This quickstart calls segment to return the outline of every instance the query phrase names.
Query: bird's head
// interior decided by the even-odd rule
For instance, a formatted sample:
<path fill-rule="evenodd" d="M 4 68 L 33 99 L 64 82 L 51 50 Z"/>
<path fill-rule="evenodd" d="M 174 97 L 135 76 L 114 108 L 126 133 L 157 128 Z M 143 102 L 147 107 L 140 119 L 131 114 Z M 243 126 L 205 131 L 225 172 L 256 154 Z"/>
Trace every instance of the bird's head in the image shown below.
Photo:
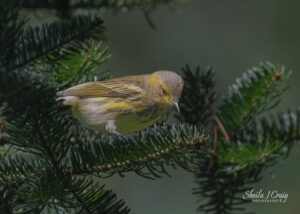
<path fill-rule="evenodd" d="M 181 98 L 182 91 L 184 84 L 184 82 L 180 75 L 170 71 L 159 71 L 152 73 L 149 77 L 150 84 L 151 98 L 153 102 L 159 104 L 170 107 L 170 106 L 174 106 L 179 112 L 179 107 L 178 103 L 180 96 Z"/>

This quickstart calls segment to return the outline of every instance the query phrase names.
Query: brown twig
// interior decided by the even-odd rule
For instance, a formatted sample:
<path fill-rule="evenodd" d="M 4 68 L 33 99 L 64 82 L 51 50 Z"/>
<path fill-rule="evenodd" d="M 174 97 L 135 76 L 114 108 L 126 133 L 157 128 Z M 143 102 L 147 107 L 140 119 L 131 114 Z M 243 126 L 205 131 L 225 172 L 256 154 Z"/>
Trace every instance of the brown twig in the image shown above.
<path fill-rule="evenodd" d="M 226 141 L 230 141 L 230 137 L 223 124 L 215 112 L 213 108 L 207 95 L 204 91 L 202 86 L 200 84 L 200 93 L 203 97 L 206 105 L 208 106 L 213 119 L 216 123 L 217 125 L 220 129 Z"/>
<path fill-rule="evenodd" d="M 210 101 L 201 84 L 200 82 L 200 88 L 199 86 L 200 92 L 200 93 L 203 97 L 206 105 L 209 109 L 212 116 L 213 121 L 214 121 L 221 131 L 226 141 L 229 141 L 230 139 L 229 135 L 225 128 L 223 124 L 216 113 L 215 112 Z M 218 134 L 217 129 L 214 125 L 213 130 L 213 137 L 212 150 L 213 154 L 215 154 L 217 149 Z M 211 159 L 209 162 L 207 169 L 209 172 L 212 167 L 214 162 L 214 159 Z"/>
<path fill-rule="evenodd" d="M 213 127 L 213 138 L 212 151 L 214 155 L 216 153 L 217 145 L 217 141 L 218 135 L 217 137 L 218 133 L 216 127 Z M 214 162 L 212 158 L 209 162 L 207 169 L 207 172 L 210 170 L 213 165 Z"/>

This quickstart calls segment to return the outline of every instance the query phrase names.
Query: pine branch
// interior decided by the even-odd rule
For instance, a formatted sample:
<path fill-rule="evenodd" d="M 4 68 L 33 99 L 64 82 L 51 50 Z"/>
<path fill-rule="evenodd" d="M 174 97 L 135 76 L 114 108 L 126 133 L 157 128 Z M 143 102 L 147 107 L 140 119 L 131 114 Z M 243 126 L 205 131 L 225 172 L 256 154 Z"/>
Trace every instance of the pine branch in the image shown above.
<path fill-rule="evenodd" d="M 55 101 L 55 94 L 57 90 L 53 88 L 56 84 L 48 80 L 45 75 L 23 72 L 20 74 L 16 71 L 0 73 L 0 78 L 3 82 L 0 95 L 0 101 L 7 103 L 3 113 L 6 118 L 10 122 L 8 126 L 5 130 L 8 136 L 7 138 L 12 145 L 14 145 L 24 152 L 33 154 L 51 162 L 52 166 L 59 168 L 60 161 L 64 158 L 69 146 L 67 132 L 67 127 L 55 126 L 54 121 L 64 120 L 64 118 L 59 116 L 63 114 L 60 104 Z M 5 93 L 6 90 L 12 94 Z M 52 123 L 52 127 L 48 125 Z M 16 91 L 10 90 L 12 88 Z"/>
<path fill-rule="evenodd" d="M 66 183 L 65 180 L 60 180 L 56 177 L 50 172 L 46 174 L 48 176 L 38 175 L 32 176 L 26 179 L 26 181 L 20 186 L 18 188 L 15 196 L 16 200 L 16 204 L 13 211 L 18 212 L 41 213 L 47 206 L 51 204 L 55 204 L 54 200 L 56 196 L 60 194 L 63 190 L 63 185 Z"/>
<path fill-rule="evenodd" d="M 68 212 L 75 211 L 80 213 L 84 212 L 85 213 L 103 212 L 108 213 L 128 213 L 128 209 L 124 207 L 124 202 L 120 201 L 116 201 L 115 195 L 108 191 L 104 191 L 102 186 L 97 183 L 82 178 L 76 179 L 68 169 L 62 167 L 61 171 L 48 163 L 47 160 L 39 160 L 35 156 L 19 153 L 12 156 L 8 156 L 0 161 L 0 188 L 5 188 L 9 185 L 10 194 L 13 194 L 16 200 L 15 205 L 8 206 L 9 209 L 13 206 L 15 211 L 26 210 L 32 212 L 40 212 L 45 209 L 54 210 L 62 208 L 66 209 Z M 8 199 L 7 203 L 9 204 L 12 199 Z"/>
<path fill-rule="evenodd" d="M 54 22 L 50 24 L 46 24 L 41 27 L 30 28 L 26 30 L 20 39 L 16 46 L 17 47 L 15 51 L 14 56 L 10 61 L 9 66 L 10 69 L 15 69 L 27 65 L 44 56 L 53 56 L 55 52 L 59 52 L 63 51 L 66 55 L 67 52 L 75 49 L 76 51 L 76 46 L 81 46 L 78 42 L 89 38 L 93 38 L 97 39 L 101 38 L 102 31 L 103 31 L 102 23 L 101 19 L 82 16 L 77 16 L 68 21 L 64 20 Z M 72 45 L 63 49 L 60 48 L 65 45 Z"/>
<path fill-rule="evenodd" d="M 71 156 L 72 167 L 74 174 L 88 174 L 92 173 L 102 177 L 110 176 L 116 173 L 123 175 L 128 172 L 133 171 L 145 177 L 160 177 L 161 174 L 168 174 L 165 170 L 165 165 L 171 165 L 175 164 L 187 169 L 189 165 L 188 161 L 198 153 L 201 145 L 205 144 L 205 139 L 202 131 L 192 126 L 188 126 L 184 125 L 175 125 L 171 127 L 167 126 L 157 126 L 137 134 L 130 135 L 119 138 L 105 136 L 92 136 L 93 141 L 89 142 L 90 137 L 75 140 L 78 144 L 72 147 Z"/>
<path fill-rule="evenodd" d="M 94 40 L 89 40 L 82 44 L 78 51 L 65 54 L 59 54 L 58 56 L 54 56 L 56 60 L 50 60 L 56 63 L 50 63 L 50 67 L 46 69 L 54 71 L 54 79 L 59 83 L 68 83 L 70 84 L 87 82 L 92 81 L 98 81 L 107 79 L 111 76 L 109 72 L 100 72 L 100 68 L 102 64 L 109 60 L 110 56 L 107 52 L 107 48 L 104 48 L 102 42 L 97 42 Z"/>
<path fill-rule="evenodd" d="M 14 198 L 15 202 L 8 207 L 10 210 L 12 207 L 15 212 L 37 212 L 39 213 L 43 211 L 53 212 L 58 210 L 70 213 L 76 212 L 77 213 L 123 213 L 128 213 L 129 209 L 125 207 L 123 201 L 117 201 L 115 195 L 110 191 L 105 191 L 104 186 L 94 181 L 87 178 L 71 178 L 70 175 L 62 177 L 58 177 L 52 169 L 42 174 L 36 174 L 26 179 L 27 180 L 13 189 L 15 189 Z M 12 191 L 11 186 L 9 191 Z M 6 204 L 9 204 L 10 199 Z"/>
<path fill-rule="evenodd" d="M 261 165 L 265 167 L 275 164 L 279 159 L 287 156 L 294 143 L 300 140 L 300 109 L 295 112 L 290 111 L 286 114 L 279 114 L 276 116 L 266 116 L 258 120 L 253 121 L 242 128 L 237 134 L 237 143 L 233 144 L 228 142 L 219 145 L 218 154 L 219 160 L 228 172 L 241 170 L 242 169 L 252 167 L 255 165 Z"/>
<path fill-rule="evenodd" d="M 251 119 L 260 114 L 275 107 L 280 101 L 280 96 L 289 86 L 289 77 L 291 73 L 283 67 L 277 67 L 269 63 L 263 63 L 258 67 L 254 68 L 245 73 L 241 79 L 237 79 L 235 84 L 230 87 L 229 97 L 224 99 L 219 108 L 219 116 L 226 129 L 229 130 L 231 135 L 238 129 L 251 120 Z"/>
<path fill-rule="evenodd" d="M 212 114 L 215 110 L 212 109 L 216 99 L 216 95 L 214 91 L 215 82 L 214 81 L 214 73 L 211 67 L 205 69 L 201 69 L 199 65 L 193 70 L 187 65 L 182 69 L 183 73 L 182 76 L 185 82 L 185 85 L 182 97 L 180 101 L 180 114 L 175 116 L 181 121 L 197 125 L 207 124 L 211 120 Z"/>
<path fill-rule="evenodd" d="M 205 139 L 201 130 L 193 126 L 179 125 L 170 127 L 166 126 L 158 126 L 134 135 L 130 135 L 120 138 L 104 135 L 100 135 L 72 136 L 72 132 L 66 133 L 67 129 L 63 129 L 64 125 L 60 125 L 56 122 L 56 129 L 52 128 L 48 129 L 48 133 L 44 137 L 39 133 L 42 131 L 35 128 L 24 127 L 28 134 L 26 137 L 23 130 L 16 129 L 9 132 L 10 138 L 14 145 L 24 152 L 28 152 L 37 156 L 42 160 L 46 161 L 61 174 L 69 173 L 70 169 L 73 175 L 88 175 L 93 174 L 103 178 L 117 173 L 122 176 L 129 172 L 133 171 L 140 175 L 148 178 L 159 177 L 163 174 L 169 175 L 165 169 L 167 165 L 173 166 L 177 165 L 189 170 L 191 159 L 201 152 L 200 148 L 205 143 Z M 38 129 L 43 129 L 49 127 L 39 123 Z M 15 163 L 16 172 L 15 176 L 19 175 L 18 170 L 17 163 Z M 42 171 L 48 170 L 46 165 Z M 67 155 L 67 150 L 68 152 L 71 145 L 70 153 Z M 25 171 L 31 171 L 28 167 Z M 66 143 L 57 144 L 62 141 Z M 80 131 L 81 135 L 85 130 Z M 5 167 L 5 171 L 10 171 Z M 26 141 L 22 139 L 30 139 Z M 41 170 L 41 167 L 36 168 Z"/>
<path fill-rule="evenodd" d="M 167 174 L 164 167 L 164 162 L 168 165 L 175 163 L 179 165 L 187 164 L 188 157 L 192 157 L 196 153 L 198 148 L 203 142 L 203 137 L 195 127 L 174 126 L 173 128 L 165 127 L 165 130 L 159 127 L 139 135 L 134 135 L 118 139 L 114 137 L 96 136 L 89 139 L 96 141 L 98 138 L 103 144 L 84 142 L 78 140 L 78 144 L 72 145 L 71 156 L 68 161 L 68 155 L 64 155 L 65 159 L 59 159 L 60 155 L 58 151 L 54 154 L 55 147 L 49 147 L 51 153 L 47 154 L 48 150 L 41 152 L 47 156 L 42 156 L 34 150 L 40 143 L 36 141 L 20 142 L 16 144 L 21 149 L 27 148 L 25 151 L 34 156 L 26 156 L 22 153 L 7 156 L 0 161 L 0 187 L 9 184 L 14 185 L 15 192 L 14 195 L 18 198 L 16 210 L 24 209 L 36 212 L 53 207 L 61 207 L 84 211 L 88 213 L 93 213 L 95 209 L 104 210 L 118 210 L 122 213 L 128 213 L 127 209 L 123 208 L 123 203 L 119 202 L 114 205 L 107 205 L 111 200 L 115 200 L 110 193 L 100 194 L 99 184 L 93 184 L 87 183 L 80 185 L 76 182 L 69 187 L 69 181 L 78 175 L 81 177 L 95 173 L 101 176 L 109 174 L 110 170 L 123 176 L 125 172 L 135 171 L 139 175 L 150 178 L 154 176 L 159 178 L 159 174 Z M 65 131 L 56 123 L 58 127 L 56 130 L 51 130 L 44 136 L 49 142 L 45 145 L 57 144 L 48 137 L 56 135 L 60 135 L 59 130 Z M 30 131 L 27 126 L 26 129 L 34 140 L 36 135 L 42 138 L 35 126 L 35 132 Z M 58 164 L 53 163 L 51 156 L 60 163 Z M 16 141 L 19 137 L 10 133 L 10 136 L 15 137 Z M 39 128 L 43 129 L 43 125 L 39 124 Z M 146 173 L 142 168 L 150 170 Z M 104 142 L 103 139 L 108 140 L 112 142 Z M 61 137 L 60 142 L 66 140 Z M 73 155 L 77 155 L 75 162 Z M 102 167 L 94 164 L 103 164 Z M 110 207 L 105 209 L 105 204 Z M 78 159 L 79 156 L 85 159 Z M 68 144 L 72 143 L 69 139 Z M 73 195 L 71 198 L 67 195 Z M 96 162 L 92 161 L 97 158 Z M 80 204 L 81 208 L 77 208 Z M 25 139 L 29 138 L 22 136 Z"/>
<path fill-rule="evenodd" d="M 258 142 L 268 141 L 273 142 L 278 142 L 278 141 L 282 143 L 286 146 L 291 147 L 295 142 L 299 141 L 300 137 L 300 111 L 299 108 L 296 112 L 288 111 L 286 114 L 282 113 L 275 115 L 271 115 L 263 117 L 259 119 L 255 120 L 248 124 L 238 131 L 236 135 L 239 142 L 248 142 L 254 144 Z"/>
<path fill-rule="evenodd" d="M 228 141 L 230 140 L 228 133 L 216 112 L 214 104 L 216 100 L 216 95 L 214 91 L 215 82 L 214 81 L 214 73 L 211 67 L 206 68 L 208 69 L 202 70 L 198 65 L 194 72 L 187 64 L 186 67 L 182 69 L 183 71 L 183 78 L 185 81 L 185 86 L 182 97 L 181 102 L 181 114 L 176 117 L 182 121 L 186 121 L 192 124 L 198 124 L 202 123 L 206 125 L 206 132 L 211 134 L 213 137 L 211 145 L 212 153 L 215 153 L 217 148 L 218 134 L 218 130 L 223 134 L 224 138 Z M 208 168 L 212 167 L 213 162 L 212 158 L 208 164 Z"/>
<path fill-rule="evenodd" d="M 56 83 L 47 74 L 35 72 L 29 72 L 26 70 L 21 70 L 23 71 L 16 70 L 8 72 L 5 70 L 0 70 L 0 104 L 5 104 L 2 110 L 2 114 L 6 119 L 6 121 L 10 121 L 16 118 L 21 120 L 29 116 L 31 118 L 35 116 L 42 115 L 50 120 L 51 120 L 51 112 L 58 111 L 57 107 L 53 109 L 53 106 L 57 106 L 57 103 L 55 104 Z"/>
<path fill-rule="evenodd" d="M 27 178 L 28 178 L 35 175 L 42 174 L 45 172 L 47 167 L 49 166 L 48 163 L 41 159 L 39 159 L 35 157 L 31 154 L 26 154 L 18 152 L 16 152 L 13 154 L 5 157 L 1 157 L 0 162 L 0 181 L 1 185 L 6 184 L 16 185 L 17 186 L 25 182 Z"/>
<path fill-rule="evenodd" d="M 199 169 L 196 175 L 196 180 L 198 187 L 194 189 L 194 193 L 199 199 L 199 212 L 220 214 L 233 213 L 242 213 L 241 206 L 249 202 L 241 198 L 240 194 L 251 188 L 252 183 L 257 183 L 261 178 L 261 174 L 262 170 L 277 163 L 280 160 L 288 155 L 292 145 L 300 139 L 300 113 L 299 109 L 296 113 L 290 112 L 287 114 L 280 114 L 276 117 L 265 117 L 259 120 L 251 122 L 242 128 L 237 135 L 237 142 L 227 142 L 219 141 L 216 152 L 199 163 Z M 213 167 L 208 167 L 209 163 L 213 159 Z"/>
<path fill-rule="evenodd" d="M 131 1 L 127 1 L 105 0 L 75 0 L 67 1 L 66 0 L 64 4 L 62 4 L 58 1 L 42 0 L 36 1 L 38 0 L 24 0 L 22 6 L 22 7 L 30 9 L 55 9 L 63 12 L 72 10 L 77 9 L 113 9 L 115 10 L 125 8 L 130 9 L 136 7 L 144 7 L 142 8 L 148 7 L 148 8 L 163 4 L 178 3 L 182 1 L 180 0 L 149 0 Z"/>
<path fill-rule="evenodd" d="M 1 186 L 0 189 L 0 212 L 3 213 L 13 213 L 12 206 L 13 208 L 13 200 L 14 194 L 9 185 L 5 185 L 7 186 Z"/>
<path fill-rule="evenodd" d="M 43 174 L 46 174 L 45 168 L 48 164 L 39 160 L 35 157 L 31 155 L 25 155 L 18 152 L 4 158 L 2 157 L 0 161 L 0 189 L 6 192 L 5 194 L 1 194 L 0 200 L 3 207 L 0 206 L 0 210 L 10 211 L 9 213 L 15 212 L 24 211 L 28 210 L 28 208 L 32 208 L 32 203 L 29 203 L 29 201 L 21 202 L 19 196 L 29 198 L 28 192 L 33 193 L 32 188 L 35 188 L 32 185 L 32 179 L 35 179 Z M 31 188 L 29 191 L 23 189 L 24 187 Z M 37 200 L 37 196 L 35 195 L 33 200 Z M 53 186 L 50 187 L 53 188 Z"/>
<path fill-rule="evenodd" d="M 116 199 L 116 195 L 109 191 L 104 191 L 104 185 L 102 185 L 98 182 L 88 179 L 75 179 L 72 181 L 72 185 L 69 190 L 73 196 L 76 201 L 72 202 L 77 213 L 102 213 L 115 214 L 119 213 L 120 214 L 124 214 L 129 213 L 130 210 L 126 207 L 124 202 L 120 200 L 118 202 Z"/>
<path fill-rule="evenodd" d="M 13 55 L 13 51 L 14 51 L 16 47 L 16 43 L 19 39 L 22 34 L 24 26 L 26 22 L 26 19 L 19 19 L 19 11 L 21 7 L 20 1 L 14 0 L 2 0 L 0 3 L 0 30 L 1 28 L 0 35 L 0 68 L 7 66 L 9 60 Z"/>
<path fill-rule="evenodd" d="M 197 211 L 202 213 L 209 214 L 235 214 L 233 213 L 239 214 L 244 213 L 245 208 L 242 206 L 250 201 L 244 200 L 240 197 L 240 193 L 243 193 L 250 188 L 251 183 L 256 183 L 261 180 L 260 172 L 262 170 L 260 166 L 256 166 L 256 167 L 249 169 L 239 171 L 235 173 L 228 173 L 225 171 L 220 171 L 215 169 L 208 171 L 199 171 L 196 175 L 196 183 L 198 184 L 197 188 L 194 188 L 193 193 L 197 196 L 198 200 L 199 206 Z M 214 166 L 217 168 L 219 166 Z"/>
<path fill-rule="evenodd" d="M 260 114 L 272 108 L 278 104 L 280 100 L 280 95 L 286 90 L 289 85 L 289 77 L 291 72 L 287 72 L 283 67 L 276 67 L 269 63 L 266 63 L 257 68 L 252 69 L 240 79 L 231 87 L 231 91 L 229 97 L 224 99 L 219 107 L 214 106 L 213 78 L 210 72 L 206 71 L 199 71 L 199 67 L 194 73 L 188 66 L 184 71 L 183 77 L 186 80 L 184 97 L 182 100 L 182 108 L 184 112 L 184 117 L 179 119 L 186 119 L 193 123 L 197 124 L 197 119 L 202 122 L 204 116 L 209 131 L 212 135 L 208 142 L 211 146 L 211 149 L 199 156 L 198 170 L 196 174 L 196 181 L 198 185 L 194 192 L 199 198 L 199 212 L 222 214 L 243 212 L 242 205 L 249 202 L 242 199 L 239 194 L 246 191 L 252 183 L 260 180 L 262 170 L 278 162 L 280 158 L 287 156 L 290 149 L 294 142 L 299 140 L 299 125 L 300 115 L 298 110 L 296 114 L 291 112 L 285 115 L 280 114 L 278 117 L 266 117 L 258 119 Z M 229 131 L 230 137 L 228 137 L 227 131 Z M 221 132 L 216 132 L 217 128 Z M 204 76 L 208 77 L 203 80 Z M 202 109 L 204 105 L 206 109 Z"/>
<path fill-rule="evenodd" d="M 89 175 L 95 173 L 100 176 L 106 175 L 112 172 L 122 175 L 126 172 L 134 171 L 138 174 L 145 177 L 160 177 L 159 174 L 167 174 L 164 167 L 164 162 L 168 165 L 175 163 L 181 166 L 187 163 L 188 158 L 197 153 L 198 146 L 203 145 L 203 137 L 196 127 L 183 126 L 165 127 L 159 127 L 139 135 L 135 135 L 122 138 L 99 136 L 89 137 L 89 140 L 95 141 L 99 140 L 103 144 L 84 142 L 77 138 L 78 144 L 72 145 L 71 155 L 70 159 L 66 153 L 61 154 L 60 150 L 55 150 L 58 140 L 71 144 L 71 140 L 67 141 L 61 135 L 62 132 L 66 135 L 65 130 L 56 122 L 57 129 L 50 129 L 47 134 L 41 135 L 39 129 L 43 129 L 47 127 L 42 120 L 32 131 L 28 126 L 24 128 L 29 134 L 31 138 L 24 136 L 19 140 L 20 136 L 9 133 L 14 142 L 18 140 L 15 144 L 21 149 L 27 148 L 25 151 L 38 157 L 40 161 L 32 162 L 32 159 L 22 158 L 22 156 L 12 160 L 12 156 L 6 156 L 6 161 L 0 162 L 0 171 L 2 183 L 17 183 L 18 195 L 21 199 L 18 203 L 18 209 L 40 210 L 44 209 L 52 204 L 49 200 L 57 195 L 62 197 L 62 187 L 66 188 L 69 178 L 77 175 L 82 176 Z M 62 183 L 62 178 L 65 183 L 52 190 L 47 190 L 47 183 L 54 182 L 51 186 L 55 186 L 58 181 Z M 57 198 L 62 203 L 67 203 L 61 198 Z M 32 194 L 24 194 L 29 191 L 29 187 Z M 82 198 L 77 193 L 75 198 Z M 69 187 L 66 191 L 73 193 Z M 21 141 L 28 138 L 32 141 Z M 146 173 L 142 168 L 150 170 Z M 91 208 L 83 208 L 88 212 Z M 68 207 L 66 204 L 61 207 Z M 41 155 L 46 153 L 46 157 Z M 36 136 L 40 138 L 35 140 Z M 103 164 L 102 166 L 94 164 Z M 86 204 L 86 201 L 80 204 Z M 41 196 L 42 193 L 47 195 Z M 87 188 L 85 186 L 82 191 Z M 66 158 L 59 158 L 62 156 Z M 98 199 L 104 201 L 104 199 Z"/>

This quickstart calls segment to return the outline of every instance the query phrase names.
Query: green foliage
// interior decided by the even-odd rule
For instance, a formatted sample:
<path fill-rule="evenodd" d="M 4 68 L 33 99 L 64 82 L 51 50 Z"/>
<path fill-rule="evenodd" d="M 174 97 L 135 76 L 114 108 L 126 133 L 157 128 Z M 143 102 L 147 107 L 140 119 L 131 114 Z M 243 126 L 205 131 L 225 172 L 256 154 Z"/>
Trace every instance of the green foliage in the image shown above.
<path fill-rule="evenodd" d="M 100 177 L 107 177 L 117 173 L 123 177 L 128 172 L 133 171 L 139 175 L 149 178 L 161 177 L 161 174 L 169 175 L 166 170 L 166 165 L 176 166 L 175 164 L 189 170 L 189 160 L 194 157 L 200 152 L 201 145 L 205 143 L 205 138 L 201 130 L 195 127 L 182 124 L 170 126 L 164 125 L 156 126 L 141 133 L 133 134 L 118 138 L 106 136 L 85 136 L 86 139 L 76 139 L 79 144 L 71 148 L 71 161 L 74 174 L 84 174 L 95 173 Z"/>
<path fill-rule="evenodd" d="M 264 143 L 258 147 L 255 145 L 251 144 L 241 143 L 237 145 L 228 145 L 224 143 L 226 145 L 220 145 L 221 149 L 220 147 L 219 155 L 221 159 L 220 161 L 223 165 L 227 164 L 230 166 L 235 167 L 235 170 L 240 170 L 240 169 L 255 165 L 256 164 L 264 163 L 268 158 L 274 154 L 276 154 L 276 151 L 280 150 L 283 146 L 281 142 L 267 142 L 269 143 Z M 224 147 L 226 148 L 222 148 L 222 146 Z"/>
<path fill-rule="evenodd" d="M 194 124 L 207 122 L 207 131 L 211 133 L 210 146 L 204 159 L 203 155 L 199 157 L 199 166 L 196 175 L 196 181 L 199 186 L 194 189 L 194 193 L 199 199 L 199 212 L 220 214 L 233 213 L 242 213 L 243 209 L 242 205 L 249 202 L 241 198 L 241 194 L 247 190 L 253 182 L 258 182 L 261 178 L 261 173 L 264 168 L 276 164 L 279 159 L 287 156 L 294 142 L 299 140 L 299 134 L 300 116 L 299 111 L 282 114 L 260 117 L 263 113 L 268 111 L 276 106 L 280 100 L 280 96 L 286 90 L 289 85 L 289 77 L 291 73 L 287 71 L 282 67 L 277 67 L 269 63 L 262 63 L 260 67 L 254 68 L 245 73 L 241 79 L 237 79 L 236 83 L 230 87 L 230 92 L 228 96 L 224 98 L 219 105 L 215 105 L 214 100 L 215 95 L 212 86 L 214 82 L 213 77 L 213 73 L 209 70 L 200 70 L 198 67 L 194 73 L 189 67 L 183 68 L 183 74 L 186 81 L 186 96 L 182 101 L 183 115 L 179 117 L 182 121 L 186 120 Z M 199 115 L 199 121 L 195 120 L 192 115 Z M 206 111 L 202 106 L 205 105 Z M 197 95 L 200 99 L 196 99 Z"/>
<path fill-rule="evenodd" d="M 110 57 L 107 52 L 107 48 L 103 48 L 102 42 L 98 43 L 94 40 L 88 40 L 87 42 L 83 43 L 81 48 L 77 51 L 69 54 L 62 54 L 60 58 L 55 62 L 56 67 L 52 68 L 55 70 L 54 79 L 58 82 L 81 82 L 94 81 L 97 74 L 97 80 L 98 80 L 107 79 L 110 77 L 110 73 L 100 72 L 100 68 L 102 64 L 106 62 Z M 98 78 L 101 76 L 101 78 L 99 79 Z"/>
<path fill-rule="evenodd" d="M 26 19 L 19 19 L 20 2 L 16 0 L 4 0 L 0 2 L 0 30 L 1 28 L 0 35 L 0 68 L 3 69 L 3 66 L 7 66 L 8 61 L 12 56 L 14 54 L 13 51 L 15 49 L 16 45 L 15 45 L 22 33 L 25 22 L 26 24 Z"/>
<path fill-rule="evenodd" d="M 252 69 L 245 73 L 242 78 L 236 80 L 236 83 L 230 87 L 228 97 L 224 99 L 219 109 L 219 116 L 222 121 L 229 131 L 235 132 L 234 131 L 249 121 L 255 116 L 261 113 L 269 110 L 275 107 L 280 101 L 280 95 L 288 88 L 290 72 L 286 71 L 284 67 L 277 67 L 269 63 L 266 63 Z"/>
<path fill-rule="evenodd" d="M 72 197 L 75 199 L 75 203 L 71 202 L 75 208 L 76 213 L 104 213 L 113 214 L 117 213 L 120 214 L 124 214 L 129 213 L 129 209 L 126 207 L 124 207 L 124 201 L 116 200 L 116 195 L 109 191 L 104 190 L 104 186 L 99 183 L 89 179 L 83 179 L 79 178 L 72 181 L 72 185 L 70 189 L 72 193 Z"/>
<path fill-rule="evenodd" d="M 234 173 L 229 173 L 225 171 L 221 171 L 217 170 L 219 166 L 215 166 L 209 170 L 199 170 L 196 174 L 196 181 L 197 187 L 193 189 L 193 193 L 197 196 L 199 205 L 197 211 L 200 213 L 210 214 L 211 213 L 221 214 L 226 213 L 235 213 L 239 214 L 244 213 L 245 208 L 242 206 L 250 201 L 243 200 L 241 194 L 248 190 L 251 184 L 259 182 L 262 179 L 260 174 L 262 170 L 261 166 L 256 166 L 250 169 L 237 171 Z M 210 164 L 206 162 L 201 164 Z"/>
<path fill-rule="evenodd" d="M 27 28 L 23 35 L 21 36 L 16 45 L 14 56 L 10 59 L 9 66 L 10 69 L 15 69 L 27 65 L 36 60 L 44 60 L 49 63 L 55 63 L 59 56 L 68 54 L 75 51 L 82 45 L 81 42 L 88 38 L 101 39 L 102 37 L 102 30 L 103 32 L 102 22 L 99 18 L 95 18 L 84 16 L 76 16 L 67 21 L 67 20 L 56 21 L 50 24 L 45 24 L 41 27 Z"/>
<path fill-rule="evenodd" d="M 189 123 L 199 125 L 209 122 L 208 120 L 211 119 L 212 114 L 212 110 L 210 105 L 213 105 L 216 99 L 214 89 L 215 84 L 213 80 L 214 76 L 214 73 L 211 67 L 205 69 L 201 69 L 198 65 L 193 73 L 192 69 L 187 65 L 182 69 L 183 73 L 183 78 L 185 82 L 185 86 L 183 92 L 180 104 L 181 106 L 181 110 L 180 114 L 175 116 L 181 121 Z"/>
<path fill-rule="evenodd" d="M 116 195 L 111 192 L 104 189 L 104 186 L 92 180 L 88 179 L 76 178 L 72 180 L 62 181 L 54 178 L 49 175 L 40 178 L 36 177 L 32 177 L 18 189 L 16 201 L 18 201 L 17 206 L 12 210 L 16 213 L 36 213 L 47 212 L 82 213 L 109 213 L 116 214 L 114 213 L 124 214 L 129 213 L 129 209 L 125 205 L 123 201 L 116 199 Z"/>

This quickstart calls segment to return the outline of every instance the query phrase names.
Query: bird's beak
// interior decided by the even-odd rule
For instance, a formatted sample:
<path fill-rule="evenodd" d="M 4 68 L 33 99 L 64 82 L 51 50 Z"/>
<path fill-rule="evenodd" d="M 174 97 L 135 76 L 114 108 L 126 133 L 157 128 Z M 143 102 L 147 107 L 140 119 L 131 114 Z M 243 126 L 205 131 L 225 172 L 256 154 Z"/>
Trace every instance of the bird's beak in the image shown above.
<path fill-rule="evenodd" d="M 178 99 L 176 99 L 172 101 L 172 103 L 176 108 L 179 113 L 180 111 L 179 104 L 178 103 Z"/>

